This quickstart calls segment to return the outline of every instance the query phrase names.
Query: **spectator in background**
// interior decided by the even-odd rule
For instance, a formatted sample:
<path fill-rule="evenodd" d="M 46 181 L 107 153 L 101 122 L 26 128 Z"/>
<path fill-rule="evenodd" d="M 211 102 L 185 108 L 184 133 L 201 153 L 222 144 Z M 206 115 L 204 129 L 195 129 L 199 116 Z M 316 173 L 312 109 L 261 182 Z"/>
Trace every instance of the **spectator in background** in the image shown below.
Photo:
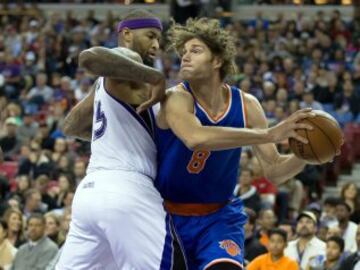
<path fill-rule="evenodd" d="M 29 189 L 25 195 L 24 215 L 27 219 L 28 218 L 33 214 L 39 212 L 44 212 L 44 208 L 46 207 L 42 206 L 41 195 L 40 191 L 36 189 Z"/>
<path fill-rule="evenodd" d="M 68 192 L 74 189 L 74 187 L 72 183 L 67 175 L 63 174 L 64 175 L 60 175 L 58 180 L 59 186 L 59 190 L 57 195 L 55 199 L 56 199 L 56 207 L 54 208 L 60 208 L 64 206 L 63 202 Z"/>
<path fill-rule="evenodd" d="M 58 216 L 63 216 L 67 211 L 71 212 L 72 201 L 73 201 L 74 196 L 75 192 L 72 190 L 70 190 L 65 193 L 63 201 L 63 207 L 61 208 L 55 209 L 51 212 Z"/>
<path fill-rule="evenodd" d="M 25 195 L 27 191 L 31 188 L 31 180 L 29 176 L 27 175 L 18 175 L 16 178 L 16 182 L 17 184 L 15 192 L 10 195 L 13 196 L 18 196 L 21 200 L 21 204 L 24 204 L 25 200 Z"/>
<path fill-rule="evenodd" d="M 298 180 L 293 178 L 278 186 L 278 199 L 277 206 L 280 212 L 280 209 L 284 211 L 283 213 L 279 213 L 279 218 L 280 222 L 288 217 L 293 218 L 298 216 L 304 197 L 304 189 L 302 183 Z M 280 194 L 285 194 L 285 200 L 280 201 Z"/>
<path fill-rule="evenodd" d="M 31 150 L 28 156 L 20 160 L 19 169 L 18 174 L 25 174 L 29 175 L 33 178 L 37 178 L 39 176 L 43 174 L 49 176 L 51 173 L 53 168 L 53 164 L 52 164 L 50 159 L 41 148 L 39 144 L 34 142 L 35 143 L 31 143 Z"/>
<path fill-rule="evenodd" d="M 319 221 L 321 217 L 322 211 L 321 203 L 319 202 L 313 202 L 307 205 L 305 210 L 313 212 L 315 215 L 317 220 Z"/>
<path fill-rule="evenodd" d="M 349 123 L 352 119 L 356 118 L 359 112 L 359 108 L 358 105 L 360 101 L 358 94 L 354 91 L 354 87 L 352 82 L 350 81 L 345 81 L 343 85 L 343 91 L 337 94 L 335 98 L 335 108 L 337 112 L 338 115 L 343 116 L 349 113 L 351 114 L 353 118 L 351 118 L 347 119 Z"/>
<path fill-rule="evenodd" d="M 296 261 L 284 255 L 284 251 L 287 245 L 287 233 L 280 229 L 273 229 L 269 231 L 269 237 L 268 254 L 261 255 L 256 258 L 247 266 L 247 270 L 267 270 L 271 269 L 282 270 L 298 270 L 299 268 Z"/>
<path fill-rule="evenodd" d="M 255 212 L 251 209 L 245 207 L 245 211 L 248 217 L 246 224 L 244 225 L 245 235 L 245 251 L 244 255 L 245 261 L 250 262 L 259 255 L 264 254 L 268 251 L 267 250 L 259 241 L 255 234 L 255 229 L 257 216 Z"/>
<path fill-rule="evenodd" d="M 6 134 L 4 137 L 0 138 L 0 146 L 2 149 L 4 154 L 4 158 L 7 160 L 12 160 L 17 153 L 18 153 L 20 149 L 21 143 L 17 136 L 17 129 L 19 125 L 17 121 L 14 117 L 10 117 L 5 120 L 6 127 Z"/>
<path fill-rule="evenodd" d="M 53 99 L 54 91 L 51 87 L 47 85 L 47 79 L 48 81 L 47 75 L 43 72 L 41 72 L 36 75 L 36 86 L 30 89 L 30 90 L 26 97 L 28 101 L 28 103 L 37 105 L 37 107 L 34 112 L 44 104 L 49 102 Z"/>
<path fill-rule="evenodd" d="M 345 246 L 345 251 L 354 252 L 357 250 L 356 237 L 357 225 L 353 222 L 349 220 L 351 213 L 351 207 L 344 201 L 340 200 L 337 205 L 336 208 L 336 215 L 339 222 L 339 228 L 341 229 L 343 240 L 344 238 Z"/>
<path fill-rule="evenodd" d="M 39 191 L 41 194 L 42 209 L 50 210 L 56 207 L 56 200 L 49 195 L 47 191 L 48 189 L 48 185 L 50 180 L 48 176 L 46 175 L 41 175 L 35 179 L 35 189 Z"/>
<path fill-rule="evenodd" d="M 352 209 L 350 219 L 352 221 L 355 223 L 359 223 L 360 221 L 360 194 L 355 182 L 348 182 L 342 187 L 341 192 L 341 199 L 345 201 L 351 208 Z"/>
<path fill-rule="evenodd" d="M 28 233 L 29 241 L 20 247 L 17 253 L 11 269 L 14 270 L 37 269 L 45 269 L 45 268 L 57 253 L 58 249 L 55 243 L 48 238 L 45 234 L 45 221 L 44 217 L 40 214 L 34 214 L 29 217 L 27 224 L 27 229 Z"/>
<path fill-rule="evenodd" d="M 344 260 L 341 264 L 339 268 L 341 270 L 358 270 L 360 266 L 360 255 L 359 257 L 360 249 L 360 225 L 357 226 L 356 237 L 357 247 L 358 247 L 357 251 L 353 253 L 346 258 Z"/>
<path fill-rule="evenodd" d="M 263 100 L 267 101 L 268 100 L 274 100 L 275 98 L 275 92 L 276 88 L 274 83 L 270 81 L 265 81 L 263 84 L 263 91 L 264 93 Z"/>
<path fill-rule="evenodd" d="M 75 163 L 74 168 L 74 173 L 75 181 L 76 187 L 86 175 L 86 162 L 82 160 L 77 160 Z"/>
<path fill-rule="evenodd" d="M 259 212 L 261 207 L 261 203 L 260 198 L 255 187 L 253 186 L 252 185 L 253 173 L 251 169 L 249 168 L 243 168 L 240 170 L 240 174 L 239 178 L 238 183 L 235 188 L 234 195 L 234 196 L 239 197 L 242 201 L 245 207 L 249 208 L 253 210 L 257 213 Z"/>
<path fill-rule="evenodd" d="M 302 100 L 300 103 L 300 108 L 307 108 L 309 107 L 315 110 L 323 110 L 323 105 L 314 99 L 314 94 L 312 90 L 305 90 L 304 94 L 303 92 Z"/>
<path fill-rule="evenodd" d="M 66 209 L 61 217 L 61 222 L 59 234 L 59 241 L 63 243 L 64 243 L 67 235 L 68 234 L 71 220 L 71 210 L 67 209 L 67 211 Z"/>
<path fill-rule="evenodd" d="M 287 234 L 287 239 L 288 241 L 292 241 L 296 239 L 295 229 L 294 228 L 293 224 L 289 221 L 284 221 L 280 224 L 279 224 L 278 228 L 286 232 Z"/>
<path fill-rule="evenodd" d="M 7 238 L 8 228 L 6 221 L 0 219 L 0 269 L 1 267 L 5 270 L 9 270 L 12 264 L 16 254 L 17 250 L 10 242 Z"/>
<path fill-rule="evenodd" d="M 259 194 L 261 199 L 262 205 L 263 207 L 268 208 L 272 208 L 274 205 L 277 191 L 275 185 L 264 176 L 263 173 L 262 169 L 259 162 L 256 157 L 253 157 L 251 161 L 251 168 L 253 172 L 254 178 L 251 184 L 255 187 Z"/>
<path fill-rule="evenodd" d="M 25 242 L 25 239 L 23 229 L 24 228 L 23 223 L 23 217 L 22 213 L 18 210 L 10 208 L 6 210 L 3 217 L 7 224 L 7 238 L 11 244 L 17 248 Z"/>
<path fill-rule="evenodd" d="M 51 213 L 47 213 L 44 217 L 45 217 L 46 226 L 45 231 L 45 235 L 50 238 L 53 242 L 57 244 L 58 248 L 59 247 L 63 244 L 63 238 L 62 240 L 59 234 L 60 230 L 60 219 L 55 215 Z"/>
<path fill-rule="evenodd" d="M 260 242 L 263 246 L 267 247 L 269 242 L 269 237 L 268 232 L 275 227 L 276 222 L 276 218 L 275 214 L 272 209 L 264 209 L 260 211 L 259 216 L 258 222 L 260 227 L 257 233 L 257 237 L 258 237 Z"/>
<path fill-rule="evenodd" d="M 37 137 L 41 140 L 41 147 L 42 149 L 53 150 L 55 142 L 55 139 L 51 137 L 50 130 L 50 129 L 46 122 L 44 121 L 39 123 L 39 132 Z"/>
<path fill-rule="evenodd" d="M 300 270 L 305 270 L 307 266 L 310 259 L 315 256 L 321 255 L 325 256 L 326 250 L 326 244 L 315 236 L 317 228 L 317 220 L 315 214 L 309 211 L 303 211 L 299 216 L 297 220 L 296 231 L 298 237 L 296 240 L 289 242 L 287 247 L 285 250 L 285 255 L 297 261 L 300 266 Z"/>
<path fill-rule="evenodd" d="M 326 240 L 326 256 L 320 255 L 314 257 L 309 260 L 309 263 L 306 269 L 307 270 L 341 270 L 340 268 L 341 260 L 341 256 L 344 250 L 344 241 L 341 237 L 335 236 L 331 237 Z"/>
<path fill-rule="evenodd" d="M 336 216 L 336 207 L 338 203 L 339 199 L 337 198 L 331 197 L 329 197 L 325 199 L 323 205 L 323 209 L 322 214 L 320 218 L 320 222 L 326 226 L 330 228 L 335 227 L 337 227 L 339 223 Z"/>
<path fill-rule="evenodd" d="M 341 229 L 340 228 L 336 226 L 337 227 L 329 227 L 328 231 L 327 232 L 326 239 L 330 238 L 331 237 L 336 236 L 341 237 L 342 235 Z"/>
<path fill-rule="evenodd" d="M 23 117 L 23 121 L 21 125 L 18 127 L 17 131 L 17 135 L 20 141 L 24 143 L 25 142 L 29 142 L 37 135 L 38 131 L 38 125 L 34 120 L 33 116 L 30 114 L 25 113 Z"/>

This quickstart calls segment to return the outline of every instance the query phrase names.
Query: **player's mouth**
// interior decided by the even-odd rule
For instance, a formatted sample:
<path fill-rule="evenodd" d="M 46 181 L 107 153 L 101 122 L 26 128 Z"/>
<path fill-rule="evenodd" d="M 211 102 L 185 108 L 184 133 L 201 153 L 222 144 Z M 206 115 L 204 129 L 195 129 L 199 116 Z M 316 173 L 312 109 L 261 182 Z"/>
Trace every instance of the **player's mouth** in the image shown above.
<path fill-rule="evenodd" d="M 151 59 L 155 59 L 156 57 L 156 53 L 152 52 L 149 52 L 147 56 Z"/>
<path fill-rule="evenodd" d="M 181 69 L 187 68 L 191 68 L 192 66 L 188 64 L 183 64 L 185 65 L 181 65 Z"/>

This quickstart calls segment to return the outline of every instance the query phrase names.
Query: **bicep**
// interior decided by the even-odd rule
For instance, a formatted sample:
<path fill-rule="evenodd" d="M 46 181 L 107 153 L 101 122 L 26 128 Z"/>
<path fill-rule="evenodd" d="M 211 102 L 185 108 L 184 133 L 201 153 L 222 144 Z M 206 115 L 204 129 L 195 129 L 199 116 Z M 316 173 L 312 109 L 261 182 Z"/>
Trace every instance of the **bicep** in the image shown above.
<path fill-rule="evenodd" d="M 167 124 L 175 134 L 178 137 L 183 141 L 185 141 L 195 133 L 196 128 L 201 126 L 200 122 L 194 113 L 194 103 L 192 97 L 184 93 L 180 93 L 174 92 L 169 95 L 164 105 L 165 111 L 165 118 Z"/>
<path fill-rule="evenodd" d="M 89 140 L 89 135 L 88 137 L 89 130 L 91 134 L 92 125 L 93 107 L 95 92 L 94 86 L 93 86 L 90 93 L 81 101 L 73 107 L 66 117 L 64 121 L 63 130 L 64 134 L 68 136 L 74 136 L 88 140 Z M 86 133 L 86 136 L 82 135 Z"/>

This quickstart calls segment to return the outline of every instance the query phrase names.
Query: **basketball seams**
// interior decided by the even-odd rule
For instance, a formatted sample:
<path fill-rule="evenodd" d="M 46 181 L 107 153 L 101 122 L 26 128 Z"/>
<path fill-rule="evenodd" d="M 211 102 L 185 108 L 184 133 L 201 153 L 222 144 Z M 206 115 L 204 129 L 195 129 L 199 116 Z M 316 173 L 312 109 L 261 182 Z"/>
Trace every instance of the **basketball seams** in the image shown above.
<path fill-rule="evenodd" d="M 316 117 L 325 118 L 323 119 L 331 120 L 331 123 L 335 124 L 337 127 L 337 128 L 341 129 L 341 128 L 335 118 L 331 117 L 331 118 L 320 114 L 316 114 Z"/>
<path fill-rule="evenodd" d="M 335 154 L 337 150 L 335 145 L 331 139 L 330 138 L 319 125 L 315 123 L 309 119 L 305 119 L 308 120 L 310 123 L 311 121 L 311 124 L 317 127 L 330 142 L 333 147 L 334 151 Z M 323 117 L 324 118 L 328 119 L 329 121 L 329 118 Z"/>
<path fill-rule="evenodd" d="M 314 150 L 312 145 L 311 142 L 311 141 L 308 135 L 308 131 L 306 129 L 305 131 L 306 137 L 308 141 L 309 146 L 314 156 L 319 163 L 321 163 L 321 161 Z"/>

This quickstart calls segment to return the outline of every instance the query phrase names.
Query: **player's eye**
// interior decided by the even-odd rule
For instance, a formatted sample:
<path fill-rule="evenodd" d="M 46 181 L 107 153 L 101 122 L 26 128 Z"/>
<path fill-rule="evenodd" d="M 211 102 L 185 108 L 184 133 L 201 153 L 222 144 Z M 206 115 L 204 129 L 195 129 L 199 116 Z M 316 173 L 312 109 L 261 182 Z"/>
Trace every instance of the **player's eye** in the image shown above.
<path fill-rule="evenodd" d="M 191 53 L 197 54 L 201 53 L 201 50 L 199 49 L 193 49 L 192 48 Z"/>

